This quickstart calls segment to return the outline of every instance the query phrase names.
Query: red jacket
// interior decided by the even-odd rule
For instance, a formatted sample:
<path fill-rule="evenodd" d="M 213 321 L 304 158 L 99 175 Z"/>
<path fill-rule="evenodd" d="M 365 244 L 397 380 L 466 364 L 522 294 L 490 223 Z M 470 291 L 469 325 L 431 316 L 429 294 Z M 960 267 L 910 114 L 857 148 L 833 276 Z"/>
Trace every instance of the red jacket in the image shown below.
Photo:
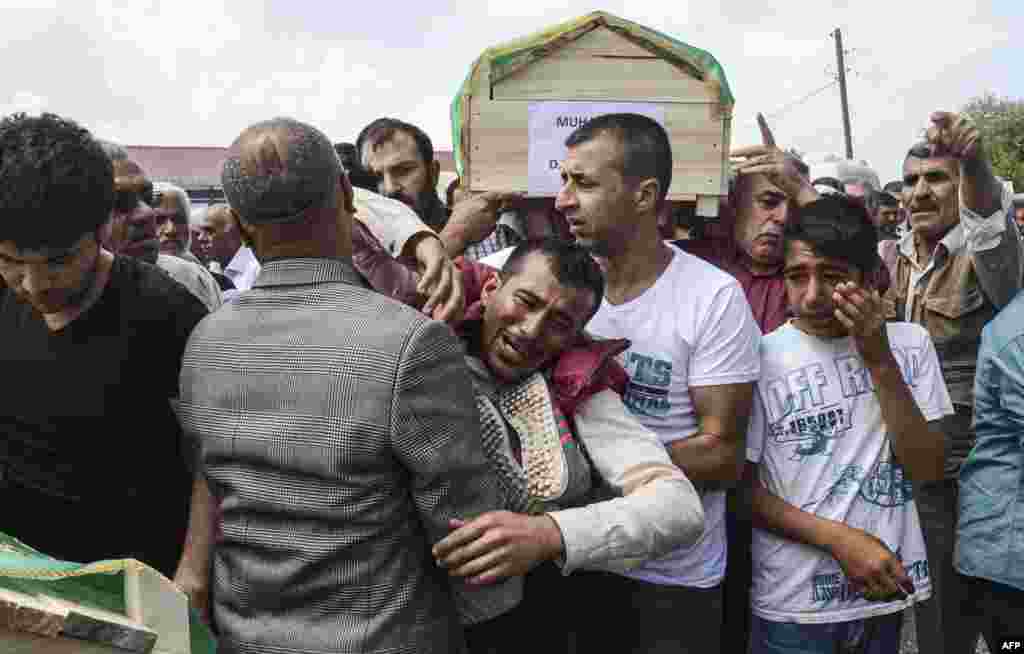
<path fill-rule="evenodd" d="M 576 344 L 564 351 L 553 364 L 550 377 L 550 383 L 556 404 L 565 416 L 572 417 L 583 402 L 603 390 L 610 389 L 622 396 L 628 380 L 627 374 L 614 357 L 629 348 L 630 342 L 625 339 L 597 340 L 582 332 Z M 471 329 L 478 329 L 483 317 L 482 289 L 485 283 L 499 271 L 478 262 L 460 259 L 455 262 L 461 271 L 467 309 L 463 320 L 454 326 L 458 333 L 463 334 Z"/>

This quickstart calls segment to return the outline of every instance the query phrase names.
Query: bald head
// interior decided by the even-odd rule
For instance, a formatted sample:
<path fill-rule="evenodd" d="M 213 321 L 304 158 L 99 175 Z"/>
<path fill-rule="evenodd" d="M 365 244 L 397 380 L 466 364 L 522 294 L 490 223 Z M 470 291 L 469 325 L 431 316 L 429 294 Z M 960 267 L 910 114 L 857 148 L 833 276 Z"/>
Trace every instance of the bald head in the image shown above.
<path fill-rule="evenodd" d="M 232 208 L 245 222 L 257 225 L 301 222 L 310 210 L 337 208 L 339 180 L 343 172 L 340 161 L 330 141 L 318 130 L 306 124 L 287 118 L 276 118 L 249 126 L 233 143 L 222 171 L 222 181 L 226 197 Z"/>

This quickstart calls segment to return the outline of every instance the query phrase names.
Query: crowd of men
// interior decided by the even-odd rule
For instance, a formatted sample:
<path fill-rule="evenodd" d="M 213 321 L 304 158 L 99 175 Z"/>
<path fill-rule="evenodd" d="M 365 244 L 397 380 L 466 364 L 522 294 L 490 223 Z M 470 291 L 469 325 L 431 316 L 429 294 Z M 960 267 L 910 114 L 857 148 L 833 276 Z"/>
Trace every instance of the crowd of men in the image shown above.
<path fill-rule="evenodd" d="M 64 117 L 15 115 L 0 119 L 0 352 L 9 380 L 0 399 L 0 478 L 6 502 L 2 530 L 55 557 L 82 561 L 134 556 L 172 577 L 216 631 L 221 652 L 608 652 L 897 653 L 905 610 L 914 610 L 921 652 L 971 653 L 980 634 L 992 649 L 1017 632 L 1024 609 L 1024 259 L 1013 194 L 992 172 L 978 131 L 967 116 L 939 112 L 930 116 L 925 140 L 908 148 L 900 180 L 882 186 L 873 172 L 852 164 L 820 174 L 779 146 L 761 117 L 762 144 L 733 151 L 729 194 L 716 224 L 686 224 L 690 237 L 679 241 L 683 209 L 667 201 L 674 152 L 660 124 L 635 113 L 597 116 L 570 135 L 556 199 L 467 192 L 455 182 L 442 200 L 432 140 L 416 126 L 386 117 L 373 122 L 350 144 L 334 144 L 316 127 L 282 117 L 247 126 L 233 141 L 221 175 L 226 201 L 192 212 L 187 192 L 148 176 L 124 151 Z"/>

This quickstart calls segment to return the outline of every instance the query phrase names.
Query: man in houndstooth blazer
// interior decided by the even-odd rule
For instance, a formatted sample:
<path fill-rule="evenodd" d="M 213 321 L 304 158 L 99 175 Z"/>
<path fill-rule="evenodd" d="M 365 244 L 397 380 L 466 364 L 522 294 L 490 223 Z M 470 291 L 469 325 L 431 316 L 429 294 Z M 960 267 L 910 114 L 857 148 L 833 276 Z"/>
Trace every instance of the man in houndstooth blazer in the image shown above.
<path fill-rule="evenodd" d="M 471 517 L 499 507 L 499 496 L 480 447 L 477 411 L 459 345 L 448 327 L 367 289 L 351 264 L 351 190 L 329 140 L 312 127 L 287 119 L 276 119 L 248 127 L 235 142 L 223 172 L 224 189 L 240 227 L 264 266 L 253 289 L 200 324 L 190 338 L 182 367 L 180 416 L 187 434 L 199 445 L 199 462 L 223 520 L 213 557 L 213 614 L 221 635 L 221 652 L 280 654 L 318 652 L 445 653 L 462 651 L 464 645 L 449 580 L 432 563 L 430 546 L 448 533 L 450 519 Z M 505 611 L 515 600 L 498 587 L 472 591 L 496 596 L 494 611 Z M 202 502 L 193 505 L 193 521 L 205 510 Z"/>

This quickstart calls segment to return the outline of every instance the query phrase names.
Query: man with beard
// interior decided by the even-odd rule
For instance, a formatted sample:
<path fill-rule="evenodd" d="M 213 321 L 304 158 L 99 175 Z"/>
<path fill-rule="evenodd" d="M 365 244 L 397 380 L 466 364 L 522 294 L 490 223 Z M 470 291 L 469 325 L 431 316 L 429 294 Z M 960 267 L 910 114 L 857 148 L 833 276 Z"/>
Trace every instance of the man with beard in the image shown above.
<path fill-rule="evenodd" d="M 141 168 L 133 161 L 129 159 L 127 151 L 121 146 L 103 141 L 103 148 L 113 163 L 114 175 L 115 201 L 110 221 L 102 231 L 102 245 L 113 253 L 136 257 L 161 269 L 196 296 L 212 312 L 221 306 L 220 287 L 210 273 L 199 264 L 161 252 L 162 246 L 158 233 L 161 215 L 152 208 L 157 202 L 154 196 L 154 187 Z"/>
<path fill-rule="evenodd" d="M 445 207 L 437 192 L 440 163 L 435 159 L 433 145 L 424 131 L 414 125 L 390 118 L 381 118 L 372 122 L 360 132 L 355 145 L 364 169 L 377 178 L 378 190 L 384 196 L 402 201 L 413 209 L 426 225 L 438 232 L 450 256 L 464 255 L 470 259 L 475 260 L 516 244 L 527 237 L 525 228 L 510 219 L 502 219 L 502 213 L 517 199 L 514 195 L 489 192 L 465 198 L 454 207 Z"/>
<path fill-rule="evenodd" d="M 925 536 L 934 596 L 916 608 L 918 642 L 922 652 L 963 654 L 972 650 L 978 634 L 965 626 L 961 607 L 966 593 L 953 567 L 954 536 L 959 514 L 957 474 L 975 439 L 973 428 L 974 382 L 982 328 L 1021 290 L 1022 244 L 1012 217 L 1012 200 L 1009 191 L 995 178 L 984 150 L 980 133 L 967 115 L 933 112 L 926 141 L 910 149 L 903 164 L 903 204 L 909 215 L 910 231 L 899 243 L 893 283 L 886 296 L 889 319 L 916 322 L 927 329 L 934 342 L 956 413 L 941 420 L 946 444 L 945 479 L 920 487 L 917 501 Z"/>
<path fill-rule="evenodd" d="M 597 116 L 570 136 L 556 207 L 565 215 L 575 240 L 605 262 L 606 295 L 587 329 L 599 337 L 630 339 L 631 347 L 621 356 L 630 378 L 622 400 L 640 422 L 658 435 L 674 461 L 702 493 L 707 528 L 698 543 L 647 563 L 624 575 L 590 572 L 576 583 L 582 601 L 590 597 L 594 623 L 582 645 L 591 651 L 690 652 L 719 651 L 722 591 L 726 554 L 725 489 L 736 484 L 742 475 L 744 441 L 754 383 L 759 377 L 758 344 L 761 336 L 739 283 L 727 273 L 662 241 L 658 229 L 658 216 L 671 181 L 672 155 L 666 132 L 658 123 L 633 113 Z"/>
<path fill-rule="evenodd" d="M 177 396 L 178 375 L 187 337 L 207 311 L 200 301 L 164 273 L 136 258 L 113 253 L 100 244 L 100 234 L 115 208 L 115 181 L 112 163 L 88 131 L 51 113 L 32 118 L 20 113 L 0 120 L 0 332 L 0 358 L 6 378 L 0 400 L 0 482 L 4 501 L 3 530 L 50 555 L 75 562 L 128 557 L 140 559 L 171 577 L 181 554 L 187 516 L 190 481 L 179 428 L 170 401 Z"/>
<path fill-rule="evenodd" d="M 442 320 L 456 318 L 463 308 L 461 286 L 455 278 L 454 265 L 447 255 L 440 239 L 406 205 L 361 188 L 353 188 L 353 201 L 356 221 L 352 227 L 353 241 L 360 244 L 369 241 L 383 248 L 384 253 L 375 252 L 372 248 L 359 248 L 367 256 L 358 256 L 353 260 L 357 270 L 384 292 L 400 299 L 416 299 L 416 305 L 429 315 Z M 227 204 L 214 204 L 199 216 L 200 250 L 202 257 L 224 266 L 224 271 L 237 287 L 224 292 L 225 300 L 231 300 L 252 286 L 261 271 L 260 263 L 252 251 L 243 241 L 237 218 Z M 390 273 L 396 269 L 382 264 L 391 256 L 415 264 L 419 275 L 400 270 L 398 275 Z M 409 291 L 389 293 L 409 279 L 413 280 Z"/>
<path fill-rule="evenodd" d="M 931 590 L 925 546 L 913 496 L 914 485 L 942 477 L 943 438 L 936 422 L 953 411 L 934 348 L 925 329 L 905 322 L 886 323 L 883 303 L 868 274 L 878 266 L 876 230 L 864 206 L 842 194 L 831 194 L 794 211 L 785 228 L 784 271 L 787 295 L 794 319 L 762 339 L 762 375 L 747 445 L 747 476 L 754 522 L 751 654 L 830 654 L 853 651 L 869 654 L 898 653 L 903 612 L 912 602 L 928 598 Z"/>

